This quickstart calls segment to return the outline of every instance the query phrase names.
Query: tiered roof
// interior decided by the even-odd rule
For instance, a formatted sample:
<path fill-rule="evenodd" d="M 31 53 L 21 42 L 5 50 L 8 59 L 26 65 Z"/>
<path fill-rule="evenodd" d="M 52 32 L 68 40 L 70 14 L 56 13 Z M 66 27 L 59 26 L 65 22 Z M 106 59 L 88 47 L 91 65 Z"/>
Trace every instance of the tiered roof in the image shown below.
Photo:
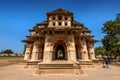
<path fill-rule="evenodd" d="M 73 20 L 72 23 L 71 27 L 48 27 L 48 20 L 47 20 L 45 21 L 44 21 L 40 23 L 39 23 L 32 29 L 28 31 L 33 32 L 31 31 L 36 32 L 44 32 L 45 33 L 47 31 L 74 31 L 78 33 L 80 32 L 84 32 L 82 33 L 87 32 L 89 33 L 92 32 L 81 23 Z M 49 12 L 48 11 L 47 16 L 53 14 L 51 15 L 56 14 L 64 14 L 62 13 L 67 14 L 73 15 L 73 13 L 69 11 L 65 10 L 61 8 L 57 9 L 52 11 L 53 12 Z M 82 35 L 79 37 L 85 37 L 87 39 L 88 37 L 89 41 L 93 42 L 97 42 L 97 40 L 91 39 L 95 36 L 87 35 Z M 34 35 L 30 36 L 27 36 L 28 40 L 21 40 L 24 42 L 31 42 L 30 38 L 31 39 L 32 39 L 36 37 L 35 35 L 33 36 Z"/>
<path fill-rule="evenodd" d="M 47 15 L 56 14 L 62 13 L 65 14 L 69 14 L 73 15 L 73 13 L 62 8 L 58 8 L 60 9 L 53 10 L 52 12 L 47 12 Z"/>

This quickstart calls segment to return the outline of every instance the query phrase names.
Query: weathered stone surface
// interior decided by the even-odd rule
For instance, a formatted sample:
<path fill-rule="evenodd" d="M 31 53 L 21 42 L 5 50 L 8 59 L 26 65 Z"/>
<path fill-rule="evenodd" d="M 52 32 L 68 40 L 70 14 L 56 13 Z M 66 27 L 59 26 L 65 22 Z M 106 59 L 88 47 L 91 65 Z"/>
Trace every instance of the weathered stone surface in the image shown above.
<path fill-rule="evenodd" d="M 37 66 L 37 65 L 39 66 L 37 72 L 37 73 L 41 74 L 42 73 L 60 73 L 81 74 L 82 70 L 81 69 L 79 60 L 90 61 L 95 60 L 95 55 L 93 47 L 94 43 L 97 42 L 96 40 L 92 39 L 94 37 L 90 35 L 90 33 L 91 31 L 87 29 L 84 25 L 78 22 L 74 21 L 73 17 L 73 13 L 70 12 L 63 9 L 59 9 L 52 12 L 47 13 L 47 20 L 43 22 L 38 24 L 31 30 L 30 31 L 31 35 L 29 36 L 27 36 L 27 40 L 23 40 L 24 43 L 25 41 L 27 45 L 26 48 L 24 60 L 28 60 L 27 65 L 29 65 L 33 66 L 33 65 Z M 37 63 L 35 62 L 39 60 L 43 60 L 39 63 Z M 62 64 L 59 62 L 62 62 L 66 64 Z M 68 63 L 71 62 L 73 63 Z"/>

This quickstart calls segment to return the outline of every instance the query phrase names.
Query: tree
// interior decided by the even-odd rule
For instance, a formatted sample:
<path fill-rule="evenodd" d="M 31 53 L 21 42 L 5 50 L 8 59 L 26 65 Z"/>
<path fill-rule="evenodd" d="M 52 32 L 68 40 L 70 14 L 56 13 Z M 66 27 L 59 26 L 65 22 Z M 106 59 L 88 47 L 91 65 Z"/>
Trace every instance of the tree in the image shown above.
<path fill-rule="evenodd" d="M 100 55 L 104 56 L 105 54 L 105 49 L 101 46 L 95 48 L 95 53 L 96 55 Z"/>
<path fill-rule="evenodd" d="M 9 54 L 7 55 L 12 54 L 14 53 L 12 50 L 8 49 L 5 50 L 0 53 L 5 54 Z"/>
<path fill-rule="evenodd" d="M 107 52 L 107 54 L 116 56 L 120 55 L 120 14 L 117 14 L 116 19 L 112 21 L 113 20 L 108 21 L 104 23 L 104 28 L 103 26 L 102 31 L 105 35 L 103 39 L 102 40 L 103 46 Z"/>

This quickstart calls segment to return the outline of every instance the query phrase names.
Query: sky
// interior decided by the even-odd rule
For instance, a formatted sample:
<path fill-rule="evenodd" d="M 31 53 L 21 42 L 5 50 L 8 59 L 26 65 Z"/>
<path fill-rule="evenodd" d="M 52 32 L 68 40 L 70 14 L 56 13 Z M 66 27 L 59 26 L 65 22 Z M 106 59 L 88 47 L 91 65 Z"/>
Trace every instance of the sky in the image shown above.
<path fill-rule="evenodd" d="M 101 29 L 106 21 L 113 20 L 116 18 L 116 14 L 120 13 L 120 0 L 0 0 L 0 52 L 6 49 L 10 49 L 14 51 L 16 53 L 23 53 L 25 43 L 22 43 L 21 40 L 25 40 L 27 38 L 24 36 L 28 36 L 30 34 L 28 30 L 32 29 L 36 24 L 46 20 L 46 12 L 49 12 L 59 8 L 63 8 L 74 13 L 74 20 L 75 20 L 84 24 L 88 29 L 92 31 L 91 34 L 95 36 L 94 39 L 99 40 L 101 40 L 102 39 L 104 35 L 101 30 Z M 96 43 L 95 43 L 94 47 L 102 46 L 102 43 L 100 42 Z"/>

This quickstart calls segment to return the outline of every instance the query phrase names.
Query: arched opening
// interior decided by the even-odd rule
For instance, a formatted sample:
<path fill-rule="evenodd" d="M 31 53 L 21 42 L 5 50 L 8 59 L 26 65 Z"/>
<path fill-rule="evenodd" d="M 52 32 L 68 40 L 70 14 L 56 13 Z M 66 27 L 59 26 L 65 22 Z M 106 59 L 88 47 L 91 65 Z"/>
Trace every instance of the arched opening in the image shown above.
<path fill-rule="evenodd" d="M 67 26 L 67 23 L 65 23 L 65 26 Z"/>
<path fill-rule="evenodd" d="M 62 16 L 59 16 L 58 19 L 61 20 L 62 20 Z"/>
<path fill-rule="evenodd" d="M 53 49 L 52 60 L 67 60 L 68 58 L 67 49 L 67 47 L 64 41 L 63 43 L 63 40 L 57 40 L 54 44 Z"/>
<path fill-rule="evenodd" d="M 65 21 L 66 20 L 69 18 L 65 17 Z"/>
<path fill-rule="evenodd" d="M 60 27 L 62 25 L 60 21 L 59 24 Z"/>
<path fill-rule="evenodd" d="M 55 17 L 53 17 L 53 20 L 55 20 Z"/>
<path fill-rule="evenodd" d="M 65 50 L 63 45 L 62 44 L 58 44 L 55 50 L 55 59 L 58 60 L 65 60 Z"/>
<path fill-rule="evenodd" d="M 55 22 L 54 21 L 53 26 L 55 26 Z"/>

